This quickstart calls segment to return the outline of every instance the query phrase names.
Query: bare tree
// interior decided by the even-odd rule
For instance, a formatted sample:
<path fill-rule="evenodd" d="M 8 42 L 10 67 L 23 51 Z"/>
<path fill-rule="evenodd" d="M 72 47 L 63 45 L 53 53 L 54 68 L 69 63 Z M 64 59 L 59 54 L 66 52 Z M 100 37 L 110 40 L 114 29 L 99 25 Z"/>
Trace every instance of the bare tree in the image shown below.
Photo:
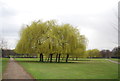
<path fill-rule="evenodd" d="M 0 49 L 7 49 L 7 41 L 5 39 L 1 38 L 0 39 Z"/>

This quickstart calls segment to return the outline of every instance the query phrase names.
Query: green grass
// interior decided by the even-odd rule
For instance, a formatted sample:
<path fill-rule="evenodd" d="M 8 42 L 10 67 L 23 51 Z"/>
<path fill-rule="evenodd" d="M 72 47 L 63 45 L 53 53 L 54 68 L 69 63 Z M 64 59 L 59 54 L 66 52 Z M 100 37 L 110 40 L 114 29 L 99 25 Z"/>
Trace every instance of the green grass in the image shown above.
<path fill-rule="evenodd" d="M 0 81 L 2 79 L 2 75 L 5 70 L 7 66 L 8 62 L 9 59 L 7 58 L 0 58 Z"/>
<path fill-rule="evenodd" d="M 118 64 L 115 64 L 108 61 L 104 59 L 82 59 L 78 61 L 70 61 L 68 61 L 72 63 L 43 63 L 38 62 L 39 59 L 31 58 L 16 58 L 17 61 L 19 61 L 19 63 L 23 66 L 25 70 L 29 73 L 36 79 L 117 79 L 118 77 Z M 75 62 L 73 63 L 71 62 Z"/>
<path fill-rule="evenodd" d="M 7 66 L 9 58 L 2 58 L 2 72 L 4 72 Z"/>
<path fill-rule="evenodd" d="M 109 59 L 115 61 L 120 62 L 120 59 L 115 58 L 111 58 Z"/>

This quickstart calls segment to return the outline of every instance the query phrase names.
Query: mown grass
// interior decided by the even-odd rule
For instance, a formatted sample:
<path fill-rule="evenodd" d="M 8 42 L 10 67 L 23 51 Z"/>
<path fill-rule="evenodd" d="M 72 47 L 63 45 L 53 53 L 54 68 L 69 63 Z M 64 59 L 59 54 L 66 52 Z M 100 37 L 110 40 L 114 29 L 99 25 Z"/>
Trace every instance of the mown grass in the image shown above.
<path fill-rule="evenodd" d="M 9 59 L 10 58 L 2 58 L 2 72 L 3 74 L 7 66 Z"/>
<path fill-rule="evenodd" d="M 38 63 L 39 59 L 31 58 L 17 58 L 14 60 L 16 60 L 24 67 L 26 71 L 32 75 L 35 79 L 117 79 L 118 77 L 118 64 L 115 64 L 108 61 L 104 59 L 83 59 L 76 61 L 69 61 L 69 63 L 43 63 L 39 62 Z"/>
<path fill-rule="evenodd" d="M 111 58 L 109 59 L 115 61 L 120 62 L 120 59 L 115 58 Z"/>

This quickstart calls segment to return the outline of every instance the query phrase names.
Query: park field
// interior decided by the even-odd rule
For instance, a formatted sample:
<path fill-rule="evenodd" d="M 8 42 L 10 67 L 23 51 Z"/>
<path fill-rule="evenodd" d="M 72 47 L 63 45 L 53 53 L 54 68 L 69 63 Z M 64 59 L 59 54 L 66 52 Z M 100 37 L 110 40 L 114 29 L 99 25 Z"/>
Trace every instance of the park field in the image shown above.
<path fill-rule="evenodd" d="M 109 59 L 115 61 L 120 62 L 120 59 L 112 58 Z"/>
<path fill-rule="evenodd" d="M 10 58 L 2 58 L 2 68 L 1 66 L 2 70 L 2 74 L 4 72 L 7 67 L 7 66 L 9 59 Z"/>
<path fill-rule="evenodd" d="M 77 61 L 71 60 L 70 59 L 68 63 L 63 62 L 59 63 L 46 63 L 38 62 L 39 60 L 39 58 L 15 58 L 16 62 L 17 60 L 18 62 L 27 72 L 33 76 L 33 78 L 38 79 L 118 79 L 118 64 L 113 63 L 108 61 L 109 60 L 101 59 L 78 59 Z"/>
<path fill-rule="evenodd" d="M 0 58 L 0 80 L 2 80 L 2 75 L 6 68 L 8 63 L 9 58 Z"/>

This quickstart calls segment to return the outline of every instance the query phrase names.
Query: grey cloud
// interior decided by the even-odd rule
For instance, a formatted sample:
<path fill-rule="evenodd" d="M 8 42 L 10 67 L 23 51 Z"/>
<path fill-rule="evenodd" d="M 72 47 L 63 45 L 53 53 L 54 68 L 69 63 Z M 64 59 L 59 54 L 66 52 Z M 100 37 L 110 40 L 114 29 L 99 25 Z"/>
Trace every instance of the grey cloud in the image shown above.
<path fill-rule="evenodd" d="M 66 23 L 69 23 L 75 26 L 78 26 L 79 29 L 86 28 L 93 29 L 98 33 L 94 34 L 96 35 L 96 38 L 90 37 L 94 39 L 90 40 L 90 44 L 91 46 L 89 47 L 95 48 L 102 49 L 102 47 L 104 48 L 113 49 L 115 45 L 116 46 L 118 42 L 118 31 L 115 30 L 112 24 L 114 23 L 116 28 L 117 28 L 117 21 L 116 23 L 117 17 L 113 15 L 116 15 L 112 13 L 114 12 L 112 10 L 107 12 L 94 15 L 89 15 L 91 14 L 85 15 L 72 15 L 62 16 L 58 16 L 58 19 L 61 20 Z M 87 30 L 86 31 L 87 33 Z"/>
<path fill-rule="evenodd" d="M 3 35 L 6 36 L 18 36 L 18 33 L 20 29 L 17 27 L 19 25 L 11 24 L 7 24 L 3 26 L 2 31 Z"/>
<path fill-rule="evenodd" d="M 1 4 L 0 9 L 0 15 L 2 18 L 6 17 L 15 16 L 17 14 L 15 10 L 4 3 L 0 2 L 0 6 Z"/>

